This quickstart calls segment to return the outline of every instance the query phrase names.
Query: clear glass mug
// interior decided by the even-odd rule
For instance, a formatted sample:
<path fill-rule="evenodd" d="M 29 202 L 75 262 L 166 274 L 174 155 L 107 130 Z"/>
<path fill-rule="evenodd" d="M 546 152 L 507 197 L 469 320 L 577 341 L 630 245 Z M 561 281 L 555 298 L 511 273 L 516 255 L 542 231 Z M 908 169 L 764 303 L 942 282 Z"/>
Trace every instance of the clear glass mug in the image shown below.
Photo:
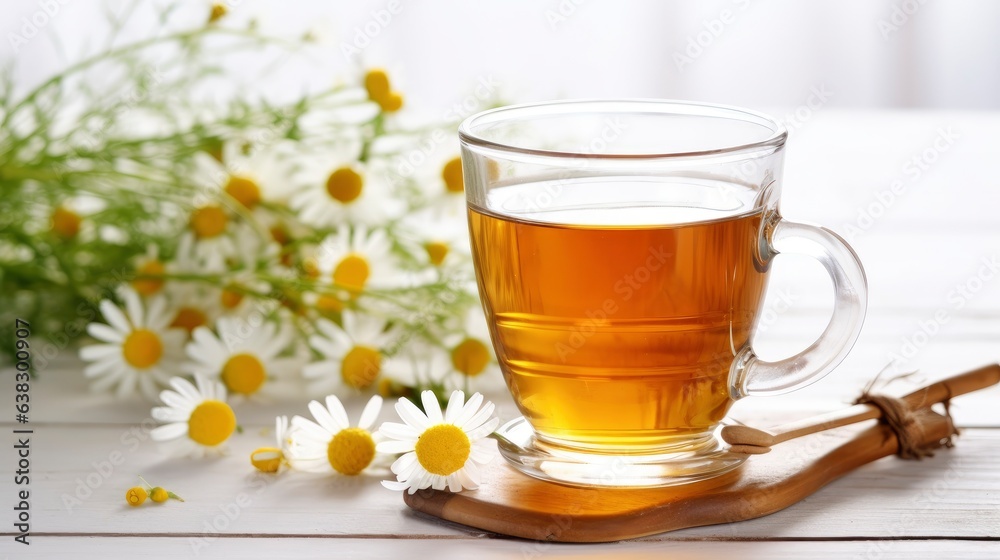
<path fill-rule="evenodd" d="M 733 401 L 748 396 L 781 394 L 820 379 L 840 363 L 859 336 L 866 307 L 866 279 L 858 257 L 842 238 L 826 228 L 785 221 L 779 213 L 785 128 L 770 117 L 738 108 L 658 100 L 568 101 L 497 108 L 468 118 L 459 127 L 472 247 L 479 289 L 499 362 L 509 389 L 523 416 L 498 429 L 501 452 L 515 468 L 538 478 L 572 484 L 610 486 L 662 486 L 704 479 L 735 469 L 746 457 L 727 452 L 716 432 Z M 763 301 L 771 262 L 780 253 L 798 253 L 818 259 L 832 277 L 836 300 L 831 320 L 820 338 L 800 354 L 775 362 L 762 361 L 753 351 L 752 339 Z"/>

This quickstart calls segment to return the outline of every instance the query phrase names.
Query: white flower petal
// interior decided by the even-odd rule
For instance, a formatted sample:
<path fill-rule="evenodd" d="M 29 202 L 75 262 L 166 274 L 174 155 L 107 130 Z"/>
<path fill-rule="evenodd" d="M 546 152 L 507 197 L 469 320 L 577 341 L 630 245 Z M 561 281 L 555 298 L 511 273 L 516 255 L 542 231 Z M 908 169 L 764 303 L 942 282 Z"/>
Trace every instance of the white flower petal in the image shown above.
<path fill-rule="evenodd" d="M 82 347 L 79 353 L 81 359 L 87 361 L 98 361 L 114 357 L 122 358 L 122 346 L 111 344 L 96 344 Z"/>
<path fill-rule="evenodd" d="M 90 364 L 84 368 L 84 376 L 88 378 L 100 376 L 116 370 L 125 370 L 125 366 L 121 360 L 116 358 L 108 358 L 108 359 L 97 361 Z"/>
<path fill-rule="evenodd" d="M 460 426 L 466 432 L 476 429 L 492 415 L 495 409 L 495 405 L 491 402 L 486 402 L 482 407 L 475 415 Z"/>
<path fill-rule="evenodd" d="M 135 391 L 137 380 L 140 374 L 136 374 L 134 375 L 128 375 L 124 376 L 116 389 L 115 394 L 118 399 L 123 399 L 132 395 Z"/>
<path fill-rule="evenodd" d="M 440 406 L 436 396 L 433 391 L 428 390 L 421 392 L 421 400 L 424 410 L 431 425 L 439 424 L 443 422 L 443 418 Z"/>
<path fill-rule="evenodd" d="M 337 433 L 346 426 L 344 426 L 335 421 L 333 417 L 327 409 L 322 404 L 317 401 L 312 401 L 308 404 L 308 408 L 318 424 L 333 435 Z"/>
<path fill-rule="evenodd" d="M 380 453 L 396 454 L 414 451 L 416 441 L 404 441 L 390 440 L 381 442 L 376 445 L 376 450 Z"/>
<path fill-rule="evenodd" d="M 499 424 L 500 420 L 494 417 L 473 430 L 466 432 L 471 441 L 476 441 L 485 437 L 495 431 Z"/>
<path fill-rule="evenodd" d="M 115 304 L 108 300 L 102 300 L 99 305 L 101 312 L 106 321 L 115 329 L 124 334 L 130 333 L 133 329 L 125 315 Z"/>
<path fill-rule="evenodd" d="M 188 397 L 174 391 L 164 390 L 159 395 L 160 399 L 166 406 L 180 410 L 190 412 L 195 408 L 196 402 L 192 400 Z"/>
<path fill-rule="evenodd" d="M 364 408 L 358 423 L 358 427 L 370 431 L 377 419 L 382 407 L 383 403 L 382 397 L 378 395 L 373 395 Z"/>
<path fill-rule="evenodd" d="M 95 392 L 103 392 L 127 375 L 135 375 L 135 371 L 120 365 L 119 369 L 116 369 L 94 380 L 90 387 L 91 390 Z"/>
<path fill-rule="evenodd" d="M 395 408 L 400 418 L 407 424 L 421 431 L 421 432 L 431 426 L 431 423 L 426 415 L 410 401 L 405 398 L 400 398 L 396 403 Z"/>
<path fill-rule="evenodd" d="M 188 425 L 184 422 L 175 422 L 177 423 L 168 424 L 154 428 L 150 433 L 150 437 L 155 441 L 165 441 L 175 439 L 186 435 L 188 431 Z"/>
<path fill-rule="evenodd" d="M 325 400 L 326 407 L 339 429 L 343 429 L 349 427 L 350 423 L 346 412 L 340 400 L 334 395 L 328 395 Z"/>
<path fill-rule="evenodd" d="M 384 487 L 390 490 L 397 491 L 404 491 L 409 488 L 409 484 L 404 482 L 392 481 L 388 481 L 384 480 L 380 482 Z"/>
<path fill-rule="evenodd" d="M 168 312 L 167 302 L 164 297 L 157 295 L 148 300 L 145 323 L 148 328 L 155 330 L 161 330 L 167 327 L 173 319 Z"/>
<path fill-rule="evenodd" d="M 414 441 L 421 436 L 421 431 L 414 427 L 407 424 L 388 422 L 384 422 L 379 428 L 378 432 L 388 438 L 407 441 Z"/>
<path fill-rule="evenodd" d="M 457 390 L 452 392 L 448 402 L 446 410 L 444 414 L 444 422 L 450 423 L 454 423 L 454 419 L 460 415 L 463 409 L 465 400 L 465 396 L 463 391 Z"/>
<path fill-rule="evenodd" d="M 103 323 L 90 323 L 87 327 L 87 332 L 93 337 L 104 342 L 120 344 L 125 340 L 125 334 Z"/>
<path fill-rule="evenodd" d="M 144 307 L 137 293 L 133 290 L 129 288 L 121 289 L 121 295 L 125 303 L 126 312 L 133 325 L 138 328 L 146 328 Z"/>
<path fill-rule="evenodd" d="M 454 419 L 453 423 L 457 426 L 461 427 L 467 424 L 470 419 L 474 416 L 478 410 L 480 405 L 484 399 L 483 395 L 477 392 L 473 394 L 465 404 L 460 414 Z"/>
<path fill-rule="evenodd" d="M 194 402 L 200 402 L 205 399 L 200 392 L 187 380 L 181 377 L 175 377 L 170 379 L 169 383 L 178 393 Z"/>

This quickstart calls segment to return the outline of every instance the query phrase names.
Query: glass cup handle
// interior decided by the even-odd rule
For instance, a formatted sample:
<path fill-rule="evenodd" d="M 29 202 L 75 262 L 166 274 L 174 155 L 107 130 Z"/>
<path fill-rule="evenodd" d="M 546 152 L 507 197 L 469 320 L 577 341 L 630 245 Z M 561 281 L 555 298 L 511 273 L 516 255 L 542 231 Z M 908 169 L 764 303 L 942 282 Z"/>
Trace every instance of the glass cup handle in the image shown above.
<path fill-rule="evenodd" d="M 762 228 L 761 247 L 764 263 L 779 253 L 807 255 L 816 259 L 825 267 L 833 282 L 835 303 L 831 318 L 823 334 L 805 350 L 794 356 L 774 362 L 760 360 L 749 343 L 738 353 L 730 371 L 730 392 L 733 400 L 748 396 L 777 395 L 795 390 L 818 380 L 834 369 L 846 356 L 859 336 L 867 306 L 867 283 L 865 273 L 857 255 L 844 239 L 832 231 L 823 227 L 791 222 L 779 218 L 776 222 L 771 221 Z"/>

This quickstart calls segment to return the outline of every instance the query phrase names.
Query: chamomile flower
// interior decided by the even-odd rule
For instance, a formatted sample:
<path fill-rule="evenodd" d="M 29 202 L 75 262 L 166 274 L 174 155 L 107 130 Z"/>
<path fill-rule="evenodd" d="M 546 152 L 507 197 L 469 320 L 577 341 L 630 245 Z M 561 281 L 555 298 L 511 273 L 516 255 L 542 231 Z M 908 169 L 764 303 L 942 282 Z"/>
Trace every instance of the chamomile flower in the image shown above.
<path fill-rule="evenodd" d="M 229 210 L 219 203 L 209 202 L 194 209 L 191 213 L 186 231 L 179 237 L 178 254 L 184 259 L 197 264 L 202 272 L 218 272 L 225 269 L 226 261 L 236 255 L 236 246 L 233 233 L 236 228 Z"/>
<path fill-rule="evenodd" d="M 105 203 L 100 199 L 84 196 L 76 196 L 64 200 L 58 205 L 53 208 L 48 218 L 49 228 L 50 233 L 64 242 L 77 241 L 91 241 L 96 235 L 96 229 L 89 217 L 105 207 Z M 44 219 L 37 222 L 44 223 Z"/>
<path fill-rule="evenodd" d="M 278 357 L 291 343 L 293 333 L 286 323 L 280 327 L 269 321 L 255 326 L 246 321 L 225 317 L 219 319 L 216 325 L 218 334 L 205 327 L 198 327 L 193 334 L 193 339 L 186 347 L 187 356 L 193 361 L 188 367 L 194 374 L 221 381 L 234 399 L 241 398 L 255 399 L 263 395 L 280 393 L 282 388 L 290 389 L 287 376 L 299 362 L 295 359 Z"/>
<path fill-rule="evenodd" d="M 173 390 L 164 390 L 159 396 L 165 406 L 152 408 L 153 419 L 166 424 L 153 429 L 149 434 L 154 441 L 165 442 L 174 447 L 174 451 L 180 454 L 200 456 L 213 451 L 217 452 L 222 450 L 225 443 L 237 428 L 236 416 L 226 400 L 227 394 L 224 386 L 201 375 L 195 375 L 196 386 L 185 379 L 176 377 L 169 381 Z"/>
<path fill-rule="evenodd" d="M 168 272 L 168 265 L 160 258 L 158 246 L 150 244 L 147 248 L 146 252 L 135 260 L 135 279 L 130 282 L 131 287 L 142 296 L 150 296 L 161 293 L 166 282 L 162 276 Z"/>
<path fill-rule="evenodd" d="M 297 416 L 292 419 L 293 434 L 290 449 L 290 464 L 296 469 L 311 472 L 328 472 L 333 471 L 346 475 L 358 475 L 374 463 L 378 463 L 376 447 L 377 439 L 371 431 L 381 410 L 383 399 L 376 395 L 369 400 L 362 413 L 357 426 L 351 426 L 343 405 L 336 396 L 330 395 L 325 398 L 325 406 L 317 401 L 310 402 L 308 407 L 316 422 Z"/>
<path fill-rule="evenodd" d="M 369 229 L 364 226 L 349 227 L 341 226 L 336 233 L 326 238 L 318 248 L 315 262 L 320 283 L 329 285 L 334 294 L 319 294 L 313 303 L 321 311 L 341 311 L 346 302 L 355 300 L 368 289 L 391 288 L 399 285 L 401 277 L 394 263 L 394 258 L 391 252 L 391 242 L 383 229 Z"/>
<path fill-rule="evenodd" d="M 101 301 L 99 308 L 108 324 L 96 323 L 89 324 L 87 330 L 90 335 L 103 343 L 83 347 L 80 351 L 80 358 L 91 363 L 84 368 L 84 376 L 93 379 L 92 389 L 100 391 L 116 385 L 116 395 L 120 397 L 131 395 L 137 387 L 146 398 L 155 401 L 158 387 L 166 384 L 171 376 L 177 373 L 176 358 L 180 356 L 185 335 L 183 331 L 169 328 L 170 317 L 166 301 L 162 296 L 153 296 L 144 303 L 133 289 L 125 287 L 119 291 L 126 307 L 124 311 L 108 300 Z"/>
<path fill-rule="evenodd" d="M 268 473 L 277 473 L 281 466 L 289 463 L 291 439 L 292 432 L 289 428 L 289 420 L 287 416 L 277 416 L 275 422 L 275 429 L 276 447 L 264 447 L 256 449 L 251 455 L 251 462 L 258 470 Z"/>
<path fill-rule="evenodd" d="M 321 228 L 331 228 L 343 223 L 362 224 L 377 224 L 398 211 L 398 202 L 391 195 L 390 189 L 382 174 L 368 166 L 356 162 L 346 163 L 326 163 L 316 162 L 306 166 L 300 175 L 303 187 L 290 198 L 289 206 L 297 212 L 302 223 Z"/>
<path fill-rule="evenodd" d="M 473 378 L 485 374 L 493 375 L 499 368 L 491 343 L 490 334 L 486 320 L 479 306 L 474 306 L 465 315 L 458 331 L 450 334 L 444 338 L 444 342 L 449 351 L 451 363 L 454 371 L 463 376 Z"/>
<path fill-rule="evenodd" d="M 217 287 L 191 282 L 174 282 L 167 287 L 166 294 L 170 303 L 170 327 L 181 329 L 191 336 L 196 329 L 203 326 L 212 324 L 221 313 L 221 303 Z"/>
<path fill-rule="evenodd" d="M 379 383 L 379 391 L 384 397 L 392 394 L 391 387 L 412 387 L 445 385 L 457 376 L 449 375 L 453 370 L 449 354 L 441 348 L 430 344 L 422 340 L 409 341 L 405 347 L 386 360 L 382 370 L 383 376 Z"/>
<path fill-rule="evenodd" d="M 315 393 L 330 393 L 344 387 L 357 390 L 363 390 L 371 386 L 381 372 L 384 348 L 395 337 L 394 333 L 386 332 L 386 320 L 367 314 L 357 314 L 351 311 L 344 311 L 342 315 L 343 328 L 324 318 L 317 322 L 318 332 L 309 338 L 310 346 L 324 356 L 322 360 L 307 365 L 303 370 L 303 375 L 309 382 L 309 390 Z"/>
<path fill-rule="evenodd" d="M 215 154 L 198 154 L 195 160 L 197 182 L 211 186 L 223 192 L 245 209 L 255 214 L 262 202 L 284 203 L 290 193 L 287 178 L 294 169 L 289 148 L 282 144 L 265 144 L 259 141 L 254 141 L 254 137 L 263 137 L 267 131 L 249 133 L 244 137 L 222 143 Z"/>
<path fill-rule="evenodd" d="M 495 444 L 486 437 L 498 427 L 499 419 L 493 416 L 495 405 L 491 402 L 483 402 L 482 394 L 474 393 L 466 403 L 463 391 L 453 391 L 443 414 L 436 397 L 432 391 L 425 391 L 420 395 L 426 414 L 407 399 L 401 397 L 394 407 L 404 423 L 383 423 L 378 432 L 385 439 L 376 446 L 376 451 L 389 454 L 398 453 L 404 454 L 391 465 L 391 470 L 396 476 L 396 481 L 382 481 L 385 487 L 394 490 L 406 490 L 411 494 L 426 488 L 456 492 L 466 489 L 477 489 L 480 483 L 479 467 L 492 461 L 497 453 Z"/>
<path fill-rule="evenodd" d="M 414 255 L 424 264 L 436 268 L 447 267 L 471 258 L 469 235 L 467 226 L 464 221 L 442 218 L 432 208 L 408 215 L 402 222 L 406 232 L 405 239 Z"/>
<path fill-rule="evenodd" d="M 465 189 L 461 158 L 455 151 L 440 149 L 431 154 L 426 164 L 419 169 L 422 179 L 419 183 L 426 199 L 426 206 L 438 220 L 456 221 L 464 225 L 465 221 L 466 203 Z"/>

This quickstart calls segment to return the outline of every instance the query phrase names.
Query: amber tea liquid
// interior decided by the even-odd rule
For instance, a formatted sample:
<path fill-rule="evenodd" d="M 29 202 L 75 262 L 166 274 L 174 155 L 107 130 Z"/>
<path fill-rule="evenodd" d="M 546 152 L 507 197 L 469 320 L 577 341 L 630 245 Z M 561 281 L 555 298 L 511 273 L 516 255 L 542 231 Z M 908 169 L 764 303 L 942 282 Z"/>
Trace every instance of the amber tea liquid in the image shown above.
<path fill-rule="evenodd" d="M 469 223 L 479 285 L 504 377 L 520 409 L 544 441 L 590 451 L 653 453 L 691 450 L 708 443 L 713 428 L 722 420 L 730 405 L 728 374 L 735 354 L 749 341 L 766 286 L 767 273 L 756 258 L 762 212 L 753 209 L 753 190 L 701 180 L 631 180 L 592 180 L 570 185 L 516 185 L 491 189 L 486 208 L 469 206 Z M 614 189 L 614 206 L 600 202 L 609 198 L 607 189 Z"/>

